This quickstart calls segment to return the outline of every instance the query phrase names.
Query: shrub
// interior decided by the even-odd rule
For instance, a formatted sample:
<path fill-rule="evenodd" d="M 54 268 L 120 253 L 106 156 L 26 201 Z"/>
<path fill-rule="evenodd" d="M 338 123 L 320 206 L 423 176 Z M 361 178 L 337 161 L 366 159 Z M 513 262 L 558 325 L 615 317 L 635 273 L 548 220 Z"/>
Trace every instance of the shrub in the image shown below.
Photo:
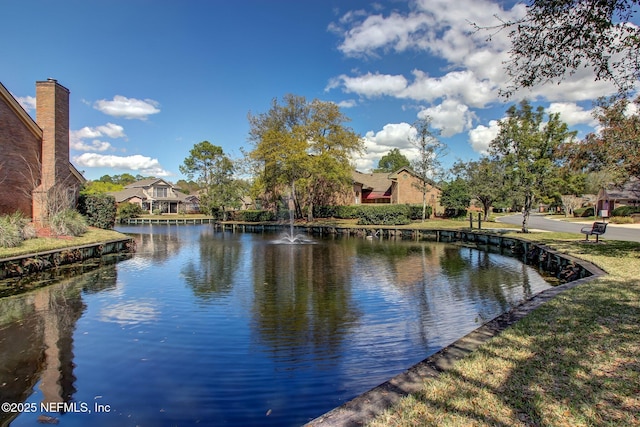
<path fill-rule="evenodd" d="M 409 218 L 410 210 L 407 205 L 371 205 L 369 206 L 361 206 L 359 210 L 358 220 L 358 224 L 363 225 L 403 225 L 412 222 Z"/>
<path fill-rule="evenodd" d="M 452 219 L 464 219 L 468 217 L 468 213 L 467 209 L 445 208 L 444 215 L 445 213 L 445 217 Z"/>
<path fill-rule="evenodd" d="M 23 240 L 23 237 L 20 228 L 11 218 L 11 216 L 0 216 L 0 247 L 6 248 L 19 246 Z"/>
<path fill-rule="evenodd" d="M 23 240 L 31 239 L 36 237 L 36 230 L 30 218 L 26 217 L 22 212 L 17 211 L 6 217 L 8 221 L 15 225 L 18 229 L 21 235 Z"/>
<path fill-rule="evenodd" d="M 594 211 L 594 207 L 588 207 L 586 208 L 580 208 L 576 209 L 573 211 L 574 217 L 590 217 L 595 216 Z"/>
<path fill-rule="evenodd" d="M 420 204 L 415 204 L 413 205 L 408 205 L 409 209 L 409 218 L 412 220 L 422 220 L 422 216 L 423 206 Z M 426 218 L 430 218 L 432 214 L 432 207 L 430 206 L 426 206 Z"/>
<path fill-rule="evenodd" d="M 57 235 L 78 236 L 86 232 L 88 227 L 85 218 L 77 211 L 70 209 L 65 209 L 53 215 L 49 220 L 52 231 Z"/>
<path fill-rule="evenodd" d="M 114 196 L 102 193 L 101 194 L 81 195 L 79 199 L 79 210 L 86 218 L 87 225 L 105 229 L 112 229 L 115 223 L 116 215 L 116 204 Z"/>
<path fill-rule="evenodd" d="M 274 220 L 275 216 L 274 216 L 273 212 L 264 210 L 244 210 L 237 213 L 238 220 L 248 222 L 257 222 L 270 221 Z"/>
<path fill-rule="evenodd" d="M 118 206 L 117 211 L 117 217 L 122 220 L 124 219 L 137 218 L 146 212 L 137 204 L 126 202 L 127 203 L 122 203 Z"/>
<path fill-rule="evenodd" d="M 626 206 L 622 206 L 617 208 L 616 208 L 611 212 L 611 216 L 616 217 L 623 217 L 630 216 L 635 213 L 640 213 L 640 207 Z"/>

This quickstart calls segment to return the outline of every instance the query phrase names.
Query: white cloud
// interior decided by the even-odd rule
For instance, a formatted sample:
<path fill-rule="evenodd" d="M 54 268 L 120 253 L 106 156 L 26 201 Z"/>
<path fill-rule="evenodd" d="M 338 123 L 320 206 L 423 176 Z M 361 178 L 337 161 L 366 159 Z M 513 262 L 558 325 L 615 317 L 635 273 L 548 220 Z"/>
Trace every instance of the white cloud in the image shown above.
<path fill-rule="evenodd" d="M 470 110 L 468 106 L 452 100 L 445 100 L 442 104 L 424 109 L 418 113 L 418 118 L 423 119 L 427 117 L 431 118 L 431 126 L 435 129 L 439 129 L 442 137 L 449 137 L 460 133 L 471 128 L 474 115 Z"/>
<path fill-rule="evenodd" d="M 390 16 L 374 15 L 368 16 L 350 29 L 344 32 L 344 40 L 338 49 L 348 56 L 375 56 L 376 49 L 393 49 L 397 51 L 403 51 L 412 47 L 422 38 L 422 34 L 426 31 L 430 23 L 428 17 L 422 14 L 411 14 L 404 16 L 393 12 Z M 354 15 L 345 15 L 340 23 L 354 23 Z M 336 33 L 341 30 L 340 26 L 331 26 Z"/>
<path fill-rule="evenodd" d="M 357 101 L 353 99 L 347 99 L 349 100 L 344 100 L 337 103 L 337 105 L 341 108 L 352 108 L 356 106 L 357 106 Z"/>
<path fill-rule="evenodd" d="M 381 157 L 385 155 L 394 148 L 398 148 L 402 154 L 411 160 L 417 156 L 417 150 L 409 141 L 416 133 L 415 129 L 409 124 L 404 122 L 395 124 L 387 124 L 378 132 L 371 131 L 367 132 L 363 138 L 366 151 L 364 157 L 360 158 L 356 160 L 356 168 L 361 171 L 367 172 L 377 167 L 378 162 Z"/>
<path fill-rule="evenodd" d="M 579 124 L 586 124 L 592 126 L 596 126 L 598 122 L 594 119 L 592 110 L 586 110 L 580 106 L 574 103 L 564 102 L 559 102 L 555 103 L 551 103 L 547 109 L 549 114 L 553 114 L 560 113 L 560 119 L 568 125 L 573 126 Z"/>
<path fill-rule="evenodd" d="M 150 175 L 159 177 L 172 175 L 168 171 L 164 170 L 157 159 L 139 155 L 123 156 L 107 155 L 103 155 L 95 153 L 85 153 L 73 158 L 74 163 L 79 166 L 88 167 L 103 167 L 136 171 L 146 175 Z"/>
<path fill-rule="evenodd" d="M 91 143 L 87 143 L 81 140 L 70 140 L 70 147 L 77 151 L 84 151 L 101 152 L 106 151 L 112 148 L 112 145 L 108 142 L 102 141 L 95 139 Z"/>
<path fill-rule="evenodd" d="M 518 3 L 510 9 L 504 9 L 497 3 L 485 0 L 418 0 L 410 4 L 411 10 L 404 13 L 392 12 L 385 16 L 378 12 L 368 15 L 361 11 L 345 14 L 339 22 L 331 25 L 329 29 L 343 37 L 339 49 L 347 56 L 374 56 L 411 50 L 423 55 L 426 60 L 445 61 L 441 68 L 446 71 L 439 76 L 430 75 L 419 69 L 412 70 L 413 82 L 401 74 L 383 74 L 378 71 L 371 71 L 359 76 L 342 75 L 332 80 L 327 89 L 341 88 L 345 92 L 358 94 L 365 97 L 388 96 L 430 103 L 445 99 L 452 99 L 474 108 L 482 108 L 499 100 L 498 89 L 508 87 L 509 81 L 503 65 L 509 58 L 510 40 L 508 36 L 509 31 L 496 31 L 496 26 L 505 21 L 514 20 L 524 16 L 527 7 Z M 512 98 L 514 103 L 524 98 L 575 102 L 594 99 L 616 92 L 610 82 L 595 81 L 591 71 L 582 69 L 567 77 L 560 85 L 542 85 L 533 90 L 517 91 Z M 484 29 L 477 30 L 472 23 Z"/>
<path fill-rule="evenodd" d="M 112 146 L 109 142 L 101 141 L 97 138 L 105 137 L 114 138 L 126 138 L 123 127 L 119 125 L 111 123 L 107 123 L 107 124 L 95 127 L 84 127 L 78 130 L 74 130 L 70 131 L 70 147 L 75 150 L 80 151 L 93 151 L 102 152 L 111 149 Z M 87 139 L 93 139 L 91 143 L 86 142 Z"/>
<path fill-rule="evenodd" d="M 469 131 L 469 142 L 473 149 L 475 151 L 481 154 L 487 154 L 489 145 L 497 136 L 500 129 L 498 120 L 491 120 L 488 127 L 483 125 L 478 125 L 476 128 Z"/>
<path fill-rule="evenodd" d="M 14 97 L 22 107 L 25 111 L 30 112 L 36 109 L 36 98 L 31 96 L 19 97 L 15 97 L 14 95 Z"/>
<path fill-rule="evenodd" d="M 399 96 L 406 88 L 408 83 L 405 77 L 400 75 L 392 75 L 368 73 L 365 75 L 354 77 L 350 77 L 346 75 L 342 75 L 332 80 L 327 88 L 336 87 L 341 84 L 344 88 L 344 91 L 348 93 L 354 93 L 371 98 L 385 95 L 394 96 Z"/>
<path fill-rule="evenodd" d="M 111 138 L 125 138 L 126 136 L 124 132 L 124 128 L 122 126 L 108 122 L 107 124 L 96 127 L 96 130 L 100 132 L 101 134 Z"/>
<path fill-rule="evenodd" d="M 117 94 L 111 101 L 107 100 L 99 100 L 94 103 L 94 108 L 108 115 L 130 119 L 146 120 L 149 115 L 160 113 L 158 102 L 150 99 L 141 100 L 133 98 L 128 98 Z"/>

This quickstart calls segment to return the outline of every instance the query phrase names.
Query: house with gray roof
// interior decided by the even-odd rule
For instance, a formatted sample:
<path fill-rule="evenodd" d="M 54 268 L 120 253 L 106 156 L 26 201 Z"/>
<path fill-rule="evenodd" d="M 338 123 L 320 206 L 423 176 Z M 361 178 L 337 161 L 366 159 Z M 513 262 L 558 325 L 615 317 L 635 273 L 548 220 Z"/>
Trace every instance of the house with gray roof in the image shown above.
<path fill-rule="evenodd" d="M 169 182 L 159 178 L 149 178 L 129 184 L 121 191 L 108 193 L 115 197 L 117 205 L 125 202 L 137 204 L 145 211 L 152 213 L 155 211 L 174 214 L 181 212 L 190 213 L 195 213 L 199 212 L 199 200 L 197 196 L 187 195 L 179 191 L 179 189 Z"/>

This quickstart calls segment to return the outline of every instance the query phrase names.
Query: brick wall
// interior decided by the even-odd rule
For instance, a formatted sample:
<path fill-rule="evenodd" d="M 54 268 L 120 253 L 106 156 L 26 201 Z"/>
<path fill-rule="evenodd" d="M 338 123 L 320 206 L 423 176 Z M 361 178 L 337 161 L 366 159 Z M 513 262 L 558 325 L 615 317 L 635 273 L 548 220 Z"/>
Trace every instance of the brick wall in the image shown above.
<path fill-rule="evenodd" d="M 0 215 L 20 211 L 38 221 L 45 219 L 48 211 L 48 202 L 60 194 L 69 199 L 76 197 L 79 182 L 70 169 L 69 144 L 69 90 L 52 79 L 36 82 L 36 122 L 32 119 L 2 85 L 0 85 L 0 149 Z"/>
<path fill-rule="evenodd" d="M 0 96 L 0 214 L 7 214 L 20 211 L 26 216 L 31 216 L 32 210 L 31 192 L 40 180 L 40 172 L 41 142 L 38 129 L 33 123 L 29 126 L 15 109 L 17 103 L 11 97 L 8 102 L 4 97 Z"/>
<path fill-rule="evenodd" d="M 422 191 L 413 184 L 415 183 L 419 183 L 419 179 L 407 172 L 401 172 L 398 176 L 396 186 L 394 189 L 394 199 L 391 203 L 408 204 L 422 204 Z M 444 210 L 439 201 L 440 195 L 440 190 L 435 187 L 429 185 L 426 197 L 427 205 L 435 209 L 439 213 L 443 212 Z"/>

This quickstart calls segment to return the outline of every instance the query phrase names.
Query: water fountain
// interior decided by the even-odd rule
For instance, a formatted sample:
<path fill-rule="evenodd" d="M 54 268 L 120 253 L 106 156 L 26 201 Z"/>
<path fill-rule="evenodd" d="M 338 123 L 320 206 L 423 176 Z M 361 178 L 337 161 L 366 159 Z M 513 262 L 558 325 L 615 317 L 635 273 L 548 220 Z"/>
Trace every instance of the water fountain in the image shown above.
<path fill-rule="evenodd" d="M 312 244 L 317 243 L 312 239 L 306 235 L 299 233 L 295 234 L 294 219 L 294 210 L 295 206 L 294 202 L 293 197 L 289 197 L 288 204 L 290 227 L 289 233 L 285 232 L 280 235 L 279 239 L 273 242 L 277 244 Z"/>
<path fill-rule="evenodd" d="M 306 235 L 301 233 L 296 233 L 295 230 L 293 216 L 293 211 L 289 209 L 290 221 L 290 228 L 289 232 L 285 232 L 280 235 L 278 240 L 273 241 L 273 243 L 280 244 L 313 244 L 317 242 Z"/>

